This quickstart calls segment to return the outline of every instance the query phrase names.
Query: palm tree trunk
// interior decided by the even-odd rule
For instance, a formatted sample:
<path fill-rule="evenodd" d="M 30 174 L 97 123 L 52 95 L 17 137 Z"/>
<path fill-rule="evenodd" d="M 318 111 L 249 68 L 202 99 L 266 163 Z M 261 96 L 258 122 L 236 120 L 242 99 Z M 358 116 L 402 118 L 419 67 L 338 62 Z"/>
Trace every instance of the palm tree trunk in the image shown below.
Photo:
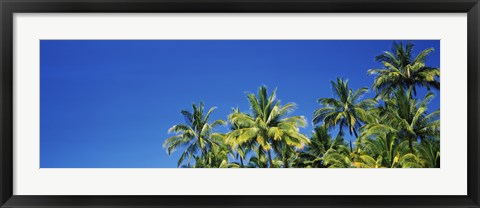
<path fill-rule="evenodd" d="M 206 148 L 204 146 L 202 149 L 202 157 L 205 161 L 205 165 L 208 165 L 209 162 L 206 157 L 207 156 L 206 152 Z"/>
<path fill-rule="evenodd" d="M 284 168 L 289 168 L 289 166 L 288 159 L 284 158 Z"/>
<path fill-rule="evenodd" d="M 356 138 L 358 138 L 358 135 L 354 127 L 353 130 L 353 131 Z"/>
<path fill-rule="evenodd" d="M 242 156 L 240 156 L 240 161 L 242 169 L 244 166 Z"/>
<path fill-rule="evenodd" d="M 360 138 L 359 137 L 354 127 L 353 130 L 353 131 L 356 137 L 356 140 L 359 141 Z M 356 147 L 357 153 L 359 150 L 359 144 L 360 142 L 357 142 Z"/>
<path fill-rule="evenodd" d="M 271 150 L 268 150 L 267 154 L 268 153 L 269 164 L 269 168 L 271 168 L 273 164 L 272 158 L 271 155 Z"/>
<path fill-rule="evenodd" d="M 413 139 L 410 135 L 410 137 L 408 137 L 409 141 L 409 148 L 411 153 L 413 154 L 414 153 L 413 144 Z"/>

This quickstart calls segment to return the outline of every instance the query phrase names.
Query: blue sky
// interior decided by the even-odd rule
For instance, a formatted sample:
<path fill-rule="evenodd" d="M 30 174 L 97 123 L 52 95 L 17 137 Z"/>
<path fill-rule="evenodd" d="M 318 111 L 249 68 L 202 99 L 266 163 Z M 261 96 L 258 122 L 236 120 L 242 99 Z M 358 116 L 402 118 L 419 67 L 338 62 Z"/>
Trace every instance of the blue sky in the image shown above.
<path fill-rule="evenodd" d="M 311 122 L 313 111 L 321 106 L 315 101 L 319 98 L 332 96 L 330 81 L 342 77 L 349 80 L 350 87 L 354 89 L 365 86 L 371 87 L 374 77 L 366 75 L 368 69 L 381 67 L 373 58 L 391 48 L 393 40 L 339 40 L 201 40 L 41 40 L 40 75 L 41 106 L 40 168 L 137 168 L 176 167 L 179 151 L 168 157 L 162 146 L 164 140 L 172 135 L 166 132 L 173 125 L 185 122 L 179 111 L 185 109 L 190 111 L 192 102 L 204 101 L 207 109 L 213 106 L 219 107 L 212 115 L 211 120 L 225 119 L 233 107 L 239 107 L 242 112 L 249 112 L 246 92 L 256 92 L 259 86 L 266 85 L 270 91 L 278 87 L 277 96 L 283 103 L 296 102 L 298 109 L 291 115 L 304 115 L 310 124 L 300 131 L 309 136 L 313 126 Z M 429 66 L 440 67 L 440 40 L 415 40 L 414 54 L 428 47 L 436 49 L 426 61 Z M 433 91 L 438 95 L 429 106 L 431 111 L 439 108 L 439 91 Z M 423 96 L 426 91 L 420 90 L 418 96 Z M 366 97 L 374 97 L 372 91 Z"/>

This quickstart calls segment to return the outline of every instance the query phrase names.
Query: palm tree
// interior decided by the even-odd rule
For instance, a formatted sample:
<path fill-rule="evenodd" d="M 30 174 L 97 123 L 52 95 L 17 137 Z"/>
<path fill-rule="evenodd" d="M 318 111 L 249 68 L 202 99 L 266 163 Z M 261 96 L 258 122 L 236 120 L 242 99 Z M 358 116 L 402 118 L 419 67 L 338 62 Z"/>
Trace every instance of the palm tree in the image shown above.
<path fill-rule="evenodd" d="M 236 146 L 235 149 L 231 149 L 235 152 L 234 158 L 237 159 L 239 159 L 241 168 L 242 167 L 245 167 L 245 163 L 247 154 L 252 151 L 255 147 L 255 143 L 254 141 L 250 141 Z M 239 129 L 242 128 L 246 128 L 249 126 L 242 126 L 241 123 L 235 123 L 231 120 L 229 120 L 230 126 L 230 131 L 234 131 Z M 240 108 L 233 108 L 232 111 L 233 114 L 237 113 L 241 113 L 239 109 Z"/>
<path fill-rule="evenodd" d="M 295 161 L 294 167 L 311 167 L 320 168 L 325 167 L 322 162 L 322 158 L 325 153 L 331 148 L 333 142 L 331 136 L 330 136 L 326 127 L 322 125 L 323 126 L 316 126 L 312 132 L 312 135 L 310 139 L 310 144 L 305 147 L 304 151 L 299 152 L 298 158 Z"/>
<path fill-rule="evenodd" d="M 299 126 L 305 126 L 307 121 L 301 116 L 295 116 L 287 117 L 295 108 L 295 103 L 288 103 L 282 106 L 276 98 L 276 91 L 275 89 L 269 97 L 267 94 L 267 88 L 263 86 L 258 89 L 258 96 L 252 93 L 247 95 L 251 109 L 251 114 L 236 112 L 229 115 L 229 121 L 239 128 L 230 132 L 227 137 L 227 141 L 235 148 L 239 146 L 253 141 L 258 146 L 257 156 L 261 159 L 261 154 L 267 154 L 269 163 L 268 168 L 274 165 L 271 153 L 272 149 L 280 155 L 282 145 L 292 146 L 301 149 L 304 145 L 309 143 L 309 139 L 304 135 L 299 132 Z"/>
<path fill-rule="evenodd" d="M 163 147 L 167 149 L 167 154 L 170 155 L 179 148 L 186 148 L 178 160 L 178 164 L 179 168 L 183 162 L 188 158 L 188 166 L 191 166 L 190 161 L 193 156 L 204 159 L 212 145 L 211 136 L 216 133 L 212 133 L 213 129 L 221 125 L 225 125 L 226 122 L 222 120 L 217 120 L 209 124 L 209 118 L 211 114 L 217 107 L 210 108 L 208 112 L 204 115 L 204 106 L 203 102 L 200 102 L 199 106 L 192 104 L 193 111 L 182 110 L 181 113 L 184 116 L 186 124 L 179 124 L 175 125 L 168 130 L 169 133 L 174 133 L 177 134 L 165 140 Z M 196 155 L 200 151 L 200 156 Z"/>
<path fill-rule="evenodd" d="M 319 104 L 323 106 L 314 112 L 313 123 L 316 124 L 322 122 L 325 127 L 329 129 L 336 126 L 340 128 L 339 134 L 343 135 L 343 128 L 348 127 L 350 135 L 354 134 L 358 140 L 358 136 L 357 129 L 361 127 L 361 121 L 365 120 L 367 110 L 375 106 L 377 103 L 375 99 L 370 99 L 360 100 L 368 90 L 367 86 L 354 91 L 348 87 L 348 80 L 344 80 L 338 77 L 336 82 L 331 82 L 333 88 L 334 98 L 322 98 L 318 99 Z"/>
<path fill-rule="evenodd" d="M 439 110 L 434 111 L 431 113 L 427 113 L 427 104 L 433 99 L 434 95 L 432 92 L 427 93 L 421 102 L 419 102 L 411 96 L 412 87 L 406 93 L 402 88 L 398 88 L 393 98 L 385 100 L 385 106 L 380 108 L 382 112 L 382 118 L 376 120 L 376 122 L 370 122 L 364 126 L 365 134 L 368 135 L 382 135 L 388 133 L 394 133 L 397 138 L 407 140 L 410 151 L 413 155 L 414 151 L 414 143 L 418 139 L 427 140 L 439 137 L 440 129 Z"/>
<path fill-rule="evenodd" d="M 380 62 L 384 65 L 382 69 L 372 69 L 368 70 L 368 74 L 372 75 L 376 75 L 373 86 L 373 89 L 377 91 L 377 96 L 384 97 L 389 97 L 394 91 L 396 89 L 400 87 L 407 89 L 413 86 L 413 92 L 416 96 L 416 87 L 419 86 L 426 87 L 429 91 L 431 87 L 439 90 L 440 84 L 439 80 L 440 72 L 439 68 L 427 66 L 425 64 L 425 60 L 430 53 L 435 49 L 431 48 L 428 48 L 419 53 L 414 59 L 412 56 L 412 50 L 414 46 L 414 43 L 409 43 L 404 47 L 402 42 L 398 43 L 394 42 L 392 52 L 387 51 L 382 54 L 375 57 L 375 60 Z"/>

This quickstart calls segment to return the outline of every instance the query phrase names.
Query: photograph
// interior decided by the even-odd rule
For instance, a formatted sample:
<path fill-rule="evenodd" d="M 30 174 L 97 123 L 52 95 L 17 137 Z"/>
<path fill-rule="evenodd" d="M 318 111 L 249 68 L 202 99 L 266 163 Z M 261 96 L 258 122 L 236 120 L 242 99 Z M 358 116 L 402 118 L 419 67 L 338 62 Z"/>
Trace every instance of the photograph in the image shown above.
<path fill-rule="evenodd" d="M 440 168 L 440 40 L 255 40 L 82 40 L 41 39 L 40 44 L 40 168 L 289 168 Z"/>

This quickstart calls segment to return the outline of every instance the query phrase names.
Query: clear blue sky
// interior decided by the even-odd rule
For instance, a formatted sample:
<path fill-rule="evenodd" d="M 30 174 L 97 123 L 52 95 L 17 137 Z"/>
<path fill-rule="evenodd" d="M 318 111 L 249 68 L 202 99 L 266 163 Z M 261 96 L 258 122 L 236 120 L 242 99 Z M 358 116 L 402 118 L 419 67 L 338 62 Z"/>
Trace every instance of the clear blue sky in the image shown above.
<path fill-rule="evenodd" d="M 256 92 L 259 85 L 266 85 L 271 90 L 278 88 L 278 97 L 283 103 L 295 102 L 299 108 L 291 115 L 304 115 L 309 122 L 308 126 L 300 131 L 309 136 L 313 127 L 311 123 L 313 111 L 319 107 L 316 99 L 332 96 L 330 81 L 340 77 L 348 79 L 351 87 L 355 89 L 365 86 L 371 87 L 374 77 L 366 75 L 367 69 L 380 67 L 373 57 L 391 48 L 393 40 L 354 40 L 350 41 L 314 40 L 269 41 L 223 40 L 216 41 L 196 40 L 121 40 L 117 41 L 101 40 L 41 40 L 41 107 L 40 168 L 138 168 L 175 167 L 181 151 L 169 156 L 162 147 L 163 141 L 171 135 L 166 132 L 173 125 L 184 122 L 184 118 L 180 113 L 181 109 L 191 110 L 191 103 L 204 101 L 206 108 L 218 106 L 211 119 L 225 119 L 234 106 L 245 112 L 249 110 L 245 92 Z M 422 41 L 415 42 L 414 54 L 428 47 L 434 47 L 435 51 L 427 60 L 427 64 L 440 68 L 440 40 Z M 439 109 L 439 91 L 434 91 L 437 95 L 430 105 L 430 110 Z M 426 94 L 422 89 L 417 96 Z M 367 97 L 373 97 L 372 91 Z"/>

